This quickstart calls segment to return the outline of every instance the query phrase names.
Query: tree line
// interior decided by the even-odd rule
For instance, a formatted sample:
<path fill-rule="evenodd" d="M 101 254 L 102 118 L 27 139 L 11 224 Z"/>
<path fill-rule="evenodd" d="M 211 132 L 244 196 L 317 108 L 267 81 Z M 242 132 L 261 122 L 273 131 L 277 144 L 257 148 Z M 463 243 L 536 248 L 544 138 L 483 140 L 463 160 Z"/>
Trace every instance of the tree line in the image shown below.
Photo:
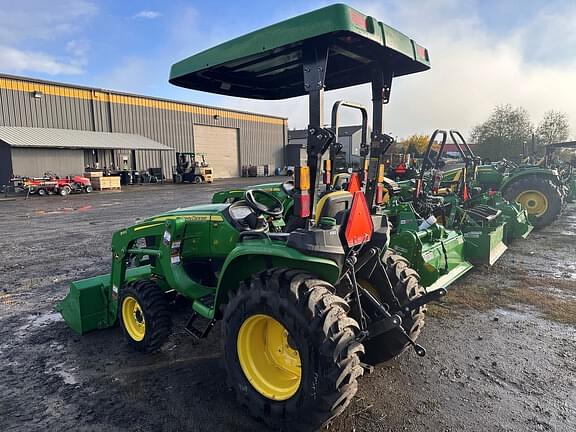
<path fill-rule="evenodd" d="M 504 158 L 512 160 L 517 160 L 528 155 L 542 155 L 544 151 L 544 146 L 552 143 L 566 141 L 569 135 L 570 127 L 567 114 L 560 111 L 552 110 L 547 111 L 537 125 L 533 124 L 526 109 L 520 107 L 516 108 L 509 104 L 496 106 L 486 120 L 473 128 L 468 142 L 475 143 L 475 151 L 479 156 L 492 160 L 499 160 Z M 417 157 L 421 157 L 427 146 L 429 136 L 415 134 L 397 142 L 394 152 L 411 153 Z"/>

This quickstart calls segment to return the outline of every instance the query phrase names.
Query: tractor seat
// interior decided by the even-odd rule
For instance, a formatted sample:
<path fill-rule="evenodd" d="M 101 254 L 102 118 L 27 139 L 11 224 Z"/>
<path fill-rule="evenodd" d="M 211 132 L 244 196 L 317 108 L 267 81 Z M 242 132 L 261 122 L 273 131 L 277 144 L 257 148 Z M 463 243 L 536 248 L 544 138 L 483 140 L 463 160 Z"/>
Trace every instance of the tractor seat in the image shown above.
<path fill-rule="evenodd" d="M 342 225 L 343 220 L 347 212 L 352 205 L 353 195 L 352 193 L 345 191 L 334 191 L 336 192 L 331 192 L 323 196 L 318 202 L 316 208 L 316 215 L 315 219 L 316 223 L 323 217 L 331 217 L 336 219 L 336 225 Z"/>

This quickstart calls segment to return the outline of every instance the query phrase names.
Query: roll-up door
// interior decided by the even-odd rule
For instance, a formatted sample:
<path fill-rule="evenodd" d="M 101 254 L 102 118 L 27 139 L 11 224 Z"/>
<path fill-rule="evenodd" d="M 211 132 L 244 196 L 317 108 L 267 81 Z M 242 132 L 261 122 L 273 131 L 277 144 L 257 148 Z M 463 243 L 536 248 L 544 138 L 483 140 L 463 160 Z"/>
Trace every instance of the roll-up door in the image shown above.
<path fill-rule="evenodd" d="M 196 153 L 204 153 L 207 162 L 212 166 L 214 178 L 239 177 L 239 162 L 238 134 L 237 129 L 208 126 L 194 125 L 194 149 Z"/>

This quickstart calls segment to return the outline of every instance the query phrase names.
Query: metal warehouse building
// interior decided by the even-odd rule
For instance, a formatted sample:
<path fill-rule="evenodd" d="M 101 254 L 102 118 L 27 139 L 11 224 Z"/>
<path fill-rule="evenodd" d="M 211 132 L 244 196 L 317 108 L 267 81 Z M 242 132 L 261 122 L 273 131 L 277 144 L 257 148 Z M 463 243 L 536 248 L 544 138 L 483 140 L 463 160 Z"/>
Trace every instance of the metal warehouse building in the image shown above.
<path fill-rule="evenodd" d="M 287 119 L 276 117 L 174 101 L 95 88 L 83 87 L 0 74 L 0 184 L 7 183 L 11 175 L 38 176 L 49 170 L 61 175 L 78 174 L 86 167 L 117 170 L 127 169 L 144 170 L 151 168 L 162 168 L 165 178 L 171 178 L 176 152 L 203 152 L 213 167 L 216 178 L 239 176 L 243 165 L 270 165 L 272 169 L 284 165 L 284 149 L 287 143 Z M 73 135 L 66 131 L 84 131 Z"/>

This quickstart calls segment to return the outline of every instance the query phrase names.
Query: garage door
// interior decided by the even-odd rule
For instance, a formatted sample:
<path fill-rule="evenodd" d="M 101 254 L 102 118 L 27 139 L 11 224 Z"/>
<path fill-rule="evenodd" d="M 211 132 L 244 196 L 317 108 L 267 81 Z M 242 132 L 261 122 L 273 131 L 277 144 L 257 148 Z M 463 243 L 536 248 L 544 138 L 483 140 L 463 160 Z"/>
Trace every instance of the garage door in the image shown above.
<path fill-rule="evenodd" d="M 237 129 L 194 125 L 194 148 L 196 153 L 204 153 L 207 160 L 213 168 L 213 174 L 214 178 L 239 177 L 239 159 L 238 138 Z"/>

